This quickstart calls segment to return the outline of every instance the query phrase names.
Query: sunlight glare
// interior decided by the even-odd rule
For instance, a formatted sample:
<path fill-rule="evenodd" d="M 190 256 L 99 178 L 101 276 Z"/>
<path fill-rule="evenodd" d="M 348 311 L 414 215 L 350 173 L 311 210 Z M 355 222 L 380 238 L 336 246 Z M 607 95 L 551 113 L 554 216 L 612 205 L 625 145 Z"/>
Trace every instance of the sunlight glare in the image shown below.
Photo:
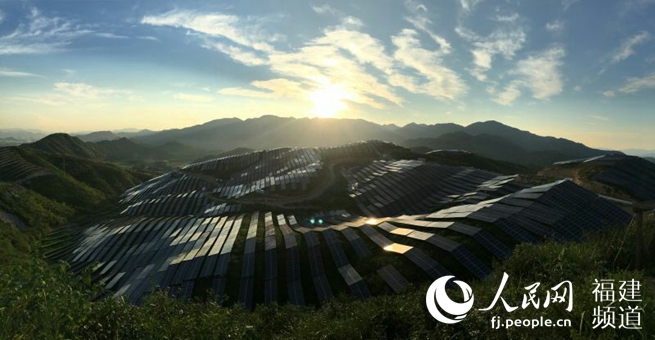
<path fill-rule="evenodd" d="M 338 112 L 348 108 L 348 106 L 341 100 L 348 98 L 347 92 L 339 85 L 327 85 L 320 88 L 310 94 L 310 98 L 314 105 L 312 112 L 320 118 L 333 118 Z"/>

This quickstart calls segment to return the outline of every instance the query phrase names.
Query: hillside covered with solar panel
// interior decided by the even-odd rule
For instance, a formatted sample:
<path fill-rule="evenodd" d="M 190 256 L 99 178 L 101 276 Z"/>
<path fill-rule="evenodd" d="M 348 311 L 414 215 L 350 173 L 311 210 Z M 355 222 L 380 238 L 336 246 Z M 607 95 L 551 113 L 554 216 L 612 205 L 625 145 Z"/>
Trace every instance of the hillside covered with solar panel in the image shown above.
<path fill-rule="evenodd" d="M 388 142 L 368 141 L 333 147 L 297 148 L 278 148 L 203 160 L 148 180 L 125 191 L 112 209 L 80 220 L 50 234 L 44 242 L 47 257 L 52 260 L 67 260 L 74 271 L 90 270 L 92 279 L 106 288 L 101 297 L 121 297 L 138 305 L 148 293 L 161 289 L 184 300 L 212 298 L 226 304 L 239 303 L 251 309 L 258 304 L 285 303 L 310 306 L 321 305 L 340 295 L 363 299 L 378 295 L 397 294 L 445 275 L 453 275 L 468 280 L 484 280 L 491 272 L 494 262 L 508 258 L 517 244 L 555 241 L 580 241 L 588 233 L 629 224 L 633 215 L 572 180 L 563 179 L 537 185 L 524 182 L 518 174 L 496 172 L 472 166 L 445 164 Z M 620 182 L 622 176 L 610 170 L 596 175 L 599 180 Z M 7 166 L 31 173 L 36 171 L 15 161 Z"/>

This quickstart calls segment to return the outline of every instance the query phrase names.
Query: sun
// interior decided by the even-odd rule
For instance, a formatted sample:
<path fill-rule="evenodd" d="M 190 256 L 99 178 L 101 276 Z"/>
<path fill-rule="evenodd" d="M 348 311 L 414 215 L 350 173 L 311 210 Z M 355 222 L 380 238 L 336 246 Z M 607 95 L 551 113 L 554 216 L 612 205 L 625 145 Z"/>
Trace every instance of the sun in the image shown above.
<path fill-rule="evenodd" d="M 314 105 L 312 112 L 320 118 L 333 118 L 338 112 L 348 108 L 348 106 L 341 100 L 348 98 L 347 92 L 339 85 L 327 85 L 316 90 L 310 94 L 310 98 Z"/>

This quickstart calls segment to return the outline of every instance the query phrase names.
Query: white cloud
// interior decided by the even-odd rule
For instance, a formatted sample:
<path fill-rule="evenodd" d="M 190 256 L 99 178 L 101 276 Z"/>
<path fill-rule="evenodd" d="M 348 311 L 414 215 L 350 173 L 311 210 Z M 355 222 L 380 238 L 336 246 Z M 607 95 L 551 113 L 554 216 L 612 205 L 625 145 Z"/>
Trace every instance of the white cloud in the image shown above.
<path fill-rule="evenodd" d="M 403 100 L 395 91 L 395 87 L 401 87 L 411 92 L 429 95 L 442 100 L 454 99 L 466 93 L 466 86 L 456 73 L 444 66 L 441 57 L 449 52 L 450 44 L 429 29 L 429 20 L 414 13 L 412 25 L 429 35 L 441 46 L 433 51 L 422 48 L 416 30 L 405 30 L 393 38 L 395 53 L 390 56 L 382 42 L 359 30 L 363 25 L 359 19 L 338 14 L 342 19 L 341 24 L 325 29 L 321 35 L 304 43 L 300 47 L 285 51 L 276 48 L 269 42 L 276 36 L 265 32 L 261 25 L 262 19 L 253 18 L 243 19 L 235 16 L 218 13 L 200 13 L 180 10 L 176 10 L 160 15 L 143 17 L 141 23 L 150 25 L 178 27 L 193 31 L 200 45 L 205 48 L 217 51 L 246 66 L 264 66 L 280 78 L 261 82 L 252 82 L 250 87 L 234 87 L 219 89 L 219 93 L 226 95 L 236 95 L 263 98 L 293 97 L 300 100 L 308 100 L 308 93 L 330 86 L 337 86 L 345 92 L 344 100 L 380 109 L 385 108 L 387 104 L 403 105 Z M 313 11 L 333 14 L 338 11 L 326 6 L 315 7 Z M 424 11 L 425 6 L 415 2 L 414 9 Z"/>
<path fill-rule="evenodd" d="M 617 51 L 615 51 L 611 58 L 611 63 L 617 63 L 621 61 L 626 59 L 635 53 L 634 47 L 645 42 L 650 39 L 650 35 L 647 31 L 643 31 L 625 40 Z"/>
<path fill-rule="evenodd" d="M 546 23 L 545 28 L 548 31 L 554 33 L 559 33 L 563 32 L 565 25 L 564 27 L 564 22 L 559 20 L 557 20 L 550 22 Z"/>
<path fill-rule="evenodd" d="M 139 36 L 135 38 L 142 40 L 146 40 L 160 42 L 160 41 L 157 37 L 151 36 Z"/>
<path fill-rule="evenodd" d="M 578 85 L 574 87 L 574 91 L 578 92 L 582 91 L 582 87 L 579 85 Z"/>
<path fill-rule="evenodd" d="M 503 105 L 509 105 L 513 103 L 521 94 L 519 87 L 519 82 L 511 82 L 505 89 L 492 99 L 497 103 Z"/>
<path fill-rule="evenodd" d="M 173 98 L 181 100 L 200 103 L 209 102 L 213 101 L 213 98 L 209 96 L 205 95 L 201 95 L 184 93 L 177 93 L 173 95 Z"/>
<path fill-rule="evenodd" d="M 606 91 L 602 93 L 604 97 L 610 98 L 615 96 L 615 93 L 612 91 Z"/>
<path fill-rule="evenodd" d="M 101 99 L 108 96 L 125 95 L 130 94 L 131 91 L 120 89 L 98 87 L 83 83 L 58 82 L 54 84 L 54 90 L 75 98 L 92 99 Z"/>
<path fill-rule="evenodd" d="M 335 14 L 336 12 L 330 5 L 326 4 L 318 6 L 312 6 L 313 11 L 319 14 Z"/>
<path fill-rule="evenodd" d="M 469 12 L 473 10 L 482 0 L 460 0 L 461 5 L 463 10 L 467 12 Z"/>
<path fill-rule="evenodd" d="M 7 68 L 0 68 L 0 77 L 43 77 L 43 76 L 31 73 L 12 70 Z"/>
<path fill-rule="evenodd" d="M 404 3 L 412 15 L 405 18 L 408 22 L 412 24 L 415 28 L 429 35 L 440 47 L 444 54 L 450 53 L 451 47 L 450 43 L 444 38 L 438 34 L 437 34 L 429 27 L 432 23 L 429 19 L 427 15 L 428 10 L 427 10 L 426 6 L 417 1 L 409 0 Z"/>
<path fill-rule="evenodd" d="M 53 91 L 36 95 L 27 95 L 11 97 L 7 99 L 14 101 L 34 103 L 52 106 L 77 105 L 82 105 L 86 108 L 92 108 L 101 107 L 109 103 L 109 100 L 128 100 L 132 101 L 139 97 L 135 95 L 130 90 L 95 86 L 83 83 L 58 82 L 54 84 Z"/>
<path fill-rule="evenodd" d="M 248 66 L 253 66 L 264 65 L 269 62 L 264 57 L 259 55 L 254 51 L 248 51 L 241 47 L 230 45 L 223 43 L 210 41 L 206 40 L 205 42 L 201 44 L 203 48 L 212 49 L 218 51 L 228 56 L 233 60 Z"/>
<path fill-rule="evenodd" d="M 27 18 L 27 22 L 19 24 L 13 32 L 4 36 L 0 37 L 0 55 L 31 54 L 41 54 L 55 52 L 63 50 L 76 39 L 82 36 L 88 35 L 94 32 L 70 21 L 59 17 L 49 17 L 42 15 L 40 11 L 35 8 L 32 8 Z"/>
<path fill-rule="evenodd" d="M 641 78 L 629 78 L 625 83 L 619 90 L 619 92 L 626 93 L 632 93 L 639 92 L 645 90 L 651 89 L 655 89 L 655 72 Z"/>
<path fill-rule="evenodd" d="M 514 22 L 518 20 L 519 19 L 519 15 L 518 13 L 514 13 L 514 14 L 504 16 L 502 15 L 497 15 L 495 19 L 500 22 Z"/>
<path fill-rule="evenodd" d="M 129 39 L 129 37 L 112 33 L 104 33 L 100 32 L 102 33 L 96 33 L 95 36 L 108 39 Z"/>
<path fill-rule="evenodd" d="M 596 115 L 587 115 L 588 118 L 591 118 L 595 120 L 605 121 L 609 121 L 610 119 L 608 117 Z"/>
<path fill-rule="evenodd" d="M 564 47 L 553 47 L 540 53 L 527 58 L 518 62 L 517 67 L 513 73 L 517 74 L 522 82 L 532 93 L 534 98 L 544 100 L 561 93 L 563 86 L 562 76 L 559 68 L 562 66 L 565 53 Z"/>
<path fill-rule="evenodd" d="M 141 23 L 156 26 L 168 26 L 184 28 L 190 30 L 212 37 L 219 38 L 224 38 L 240 45 L 248 47 L 258 51 L 272 51 L 275 49 L 268 42 L 278 40 L 278 37 L 267 34 L 261 26 L 263 20 L 252 18 L 243 19 L 233 15 L 218 13 L 211 13 L 207 14 L 194 11 L 178 10 L 173 10 L 159 15 L 153 15 L 145 16 L 141 19 Z"/>
<path fill-rule="evenodd" d="M 280 78 L 274 79 L 263 81 L 255 81 L 250 84 L 257 89 L 247 89 L 239 87 L 225 88 L 216 92 L 226 95 L 233 95 L 268 99 L 287 98 L 295 98 L 307 94 L 306 90 L 302 88 L 302 84 L 291 80 Z"/>
<path fill-rule="evenodd" d="M 492 64 L 494 56 L 499 55 L 503 56 L 506 60 L 511 60 L 522 47 L 526 40 L 526 35 L 522 28 L 511 24 L 509 28 L 501 28 L 496 30 L 486 37 L 482 37 L 463 27 L 456 27 L 456 33 L 466 40 L 472 42 L 473 48 L 470 50 L 473 57 L 474 68 L 468 70 L 470 74 L 480 81 L 485 81 L 487 78 L 485 72 L 492 68 Z"/>
<path fill-rule="evenodd" d="M 5 17 L 6 17 L 4 12 L 2 11 L 0 11 L 0 23 L 2 23 L 4 21 Z"/>
<path fill-rule="evenodd" d="M 580 1 L 581 0 L 562 0 L 562 6 L 563 6 L 565 11 L 569 9 L 572 5 Z"/>
<path fill-rule="evenodd" d="M 443 66 L 441 58 L 442 54 L 440 51 L 432 51 L 422 48 L 415 30 L 405 29 L 398 35 L 392 37 L 392 42 L 397 48 L 393 56 L 406 67 L 416 70 L 425 80 L 420 85 L 407 76 L 397 79 L 396 84 L 391 84 L 401 86 L 410 91 L 426 94 L 442 100 L 452 100 L 466 93 L 467 86 L 457 73 Z"/>

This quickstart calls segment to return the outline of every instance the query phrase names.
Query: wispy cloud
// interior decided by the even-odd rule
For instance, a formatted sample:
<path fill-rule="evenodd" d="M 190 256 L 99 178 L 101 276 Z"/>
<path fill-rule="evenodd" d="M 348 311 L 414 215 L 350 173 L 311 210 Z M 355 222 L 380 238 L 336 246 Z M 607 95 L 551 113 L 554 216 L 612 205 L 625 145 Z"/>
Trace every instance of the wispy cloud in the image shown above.
<path fill-rule="evenodd" d="M 129 39 L 129 37 L 128 36 L 113 34 L 115 33 L 105 33 L 101 32 L 99 33 L 95 33 L 94 35 L 101 38 L 112 39 Z"/>
<path fill-rule="evenodd" d="M 190 30 L 200 33 L 210 37 L 223 38 L 243 46 L 251 48 L 257 51 L 273 51 L 274 49 L 270 42 L 279 39 L 274 35 L 268 34 L 262 27 L 263 19 L 251 18 L 244 19 L 234 15 L 219 13 L 201 13 L 196 11 L 178 10 L 173 10 L 159 15 L 149 15 L 142 18 L 141 23 L 156 26 L 168 26 L 184 28 Z"/>
<path fill-rule="evenodd" d="M 312 10 L 317 13 L 320 14 L 335 14 L 337 11 L 329 5 L 327 4 L 322 4 L 324 5 L 316 6 L 312 6 Z"/>
<path fill-rule="evenodd" d="M 655 72 L 644 77 L 638 78 L 629 78 L 625 83 L 619 90 L 619 92 L 626 93 L 632 93 L 639 92 L 645 90 L 651 89 L 655 89 Z"/>
<path fill-rule="evenodd" d="M 483 0 L 460 0 L 460 5 L 461 3 L 462 9 L 466 12 L 470 12 Z"/>
<path fill-rule="evenodd" d="M 54 84 L 54 90 L 74 98 L 89 99 L 105 99 L 110 96 L 127 95 L 131 94 L 131 91 L 120 89 L 101 87 L 94 86 L 84 83 L 58 82 Z"/>
<path fill-rule="evenodd" d="M 551 22 L 546 23 L 545 28 L 548 31 L 552 33 L 562 33 L 564 29 L 564 22 L 560 20 L 556 20 Z"/>
<path fill-rule="evenodd" d="M 27 72 L 17 71 L 11 69 L 5 68 L 0 68 L 0 77 L 43 77 L 43 76 L 32 73 Z"/>
<path fill-rule="evenodd" d="M 443 54 L 439 51 L 431 51 L 422 47 L 415 30 L 405 29 L 398 35 L 392 37 L 392 43 L 398 48 L 393 56 L 405 66 L 418 72 L 425 79 L 420 84 L 407 76 L 397 78 L 395 85 L 399 85 L 412 92 L 416 92 L 426 94 L 441 100 L 453 100 L 467 92 L 467 86 L 456 72 L 444 66 L 441 58 Z"/>
<path fill-rule="evenodd" d="M 615 96 L 615 92 L 611 91 L 605 91 L 601 94 L 604 94 L 602 95 L 608 98 L 611 98 Z"/>
<path fill-rule="evenodd" d="M 568 10 L 571 6 L 580 1 L 581 0 L 562 0 L 562 5 L 565 11 Z"/>
<path fill-rule="evenodd" d="M 69 45 L 77 38 L 94 33 L 93 31 L 64 18 L 56 17 L 50 17 L 43 15 L 37 8 L 32 8 L 27 18 L 27 22 L 22 23 L 10 34 L 0 37 L 0 55 L 29 54 L 40 54 L 60 51 L 64 49 Z"/>
<path fill-rule="evenodd" d="M 486 72 L 492 68 L 492 64 L 493 58 L 497 55 L 501 55 L 507 60 L 511 60 L 522 47 L 526 40 L 526 35 L 522 28 L 516 25 L 509 25 L 509 27 L 502 27 L 494 31 L 488 37 L 483 37 L 461 26 L 456 28 L 456 32 L 459 36 L 472 43 L 471 53 L 473 57 L 474 68 L 468 70 L 470 74 L 480 81 L 486 81 L 487 77 Z"/>
<path fill-rule="evenodd" d="M 236 62 L 248 66 L 265 66 L 280 77 L 277 81 L 252 82 L 253 88 L 234 87 L 218 90 L 222 95 L 238 95 L 263 98 L 272 98 L 295 95 L 298 99 L 307 100 L 307 96 L 300 94 L 307 91 L 316 91 L 329 86 L 337 86 L 349 95 L 343 95 L 345 100 L 375 108 L 385 108 L 388 103 L 402 106 L 403 100 L 393 88 L 400 87 L 414 93 L 425 94 L 441 100 L 451 100 L 465 93 L 467 87 L 455 72 L 445 67 L 441 57 L 449 51 L 449 44 L 430 29 L 429 22 L 423 14 L 415 11 L 423 11 L 425 6 L 415 3 L 410 22 L 416 28 L 430 35 L 442 48 L 429 50 L 421 46 L 416 30 L 405 30 L 391 38 L 396 51 L 390 55 L 382 42 L 359 30 L 364 25 L 356 18 L 348 17 L 342 18 L 341 24 L 325 29 L 320 36 L 305 42 L 301 47 L 285 51 L 276 48 L 269 30 L 263 28 L 261 19 L 253 18 L 243 19 L 233 15 L 218 13 L 202 13 L 179 10 L 143 17 L 141 22 L 150 25 L 180 27 L 201 35 L 199 42 L 202 47 L 214 50 L 226 55 Z M 314 7 L 315 12 L 332 14 L 339 12 L 329 7 Z"/>
<path fill-rule="evenodd" d="M 251 97 L 268 99 L 289 98 L 295 98 L 304 95 L 308 92 L 302 88 L 302 84 L 297 82 L 286 79 L 279 78 L 265 81 L 255 81 L 250 84 L 257 89 L 248 89 L 239 87 L 225 88 L 218 90 L 218 93 L 226 95 L 233 95 Z"/>
<path fill-rule="evenodd" d="M 515 72 L 523 82 L 525 86 L 531 90 L 534 98 L 544 100 L 561 93 L 563 86 L 563 82 L 560 68 L 563 64 L 563 60 L 565 53 L 564 47 L 553 47 L 518 62 Z"/>
<path fill-rule="evenodd" d="M 199 103 L 211 102 L 213 99 L 211 96 L 194 94 L 182 93 L 177 93 L 173 95 L 173 98 L 181 100 Z"/>
<path fill-rule="evenodd" d="M 135 38 L 142 40 L 146 40 L 160 42 L 160 41 L 157 37 L 151 36 L 138 36 Z"/>
<path fill-rule="evenodd" d="M 517 78 L 509 83 L 505 90 L 492 99 L 502 105 L 509 105 L 521 96 L 520 88 L 525 88 L 529 90 L 535 99 L 546 100 L 562 92 L 563 86 L 563 82 L 560 68 L 563 63 L 562 59 L 565 55 L 565 51 L 562 47 L 556 46 L 530 56 L 519 61 L 515 69 L 509 72 Z"/>
<path fill-rule="evenodd" d="M 134 95 L 132 91 L 123 89 L 95 86 L 85 83 L 56 82 L 53 86 L 52 91 L 40 94 L 13 96 L 6 99 L 18 102 L 25 102 L 53 106 L 76 105 L 81 105 L 92 108 L 105 106 L 111 100 L 122 100 L 133 101 L 139 97 Z"/>
<path fill-rule="evenodd" d="M 638 45 L 642 44 L 650 39 L 650 35 L 647 31 L 643 31 L 625 40 L 617 50 L 612 54 L 611 59 L 611 63 L 614 64 L 626 59 L 634 54 L 635 54 L 634 47 Z"/>
<path fill-rule="evenodd" d="M 440 35 L 435 33 L 430 27 L 432 23 L 427 16 L 427 7 L 423 4 L 414 0 L 409 0 L 404 3 L 412 15 L 404 18 L 417 29 L 429 35 L 440 47 L 443 53 L 450 53 L 451 47 L 450 43 Z"/>
<path fill-rule="evenodd" d="M 503 105 L 509 105 L 513 103 L 521 94 L 519 87 L 519 82 L 514 81 L 509 84 L 505 89 L 492 99 L 497 103 Z"/>
<path fill-rule="evenodd" d="M 495 18 L 496 21 L 503 22 L 513 22 L 517 21 L 520 17 L 518 13 L 514 13 L 510 15 L 497 15 Z"/>
<path fill-rule="evenodd" d="M 587 115 L 587 117 L 596 120 L 605 121 L 609 121 L 610 119 L 608 117 L 596 115 Z"/>

